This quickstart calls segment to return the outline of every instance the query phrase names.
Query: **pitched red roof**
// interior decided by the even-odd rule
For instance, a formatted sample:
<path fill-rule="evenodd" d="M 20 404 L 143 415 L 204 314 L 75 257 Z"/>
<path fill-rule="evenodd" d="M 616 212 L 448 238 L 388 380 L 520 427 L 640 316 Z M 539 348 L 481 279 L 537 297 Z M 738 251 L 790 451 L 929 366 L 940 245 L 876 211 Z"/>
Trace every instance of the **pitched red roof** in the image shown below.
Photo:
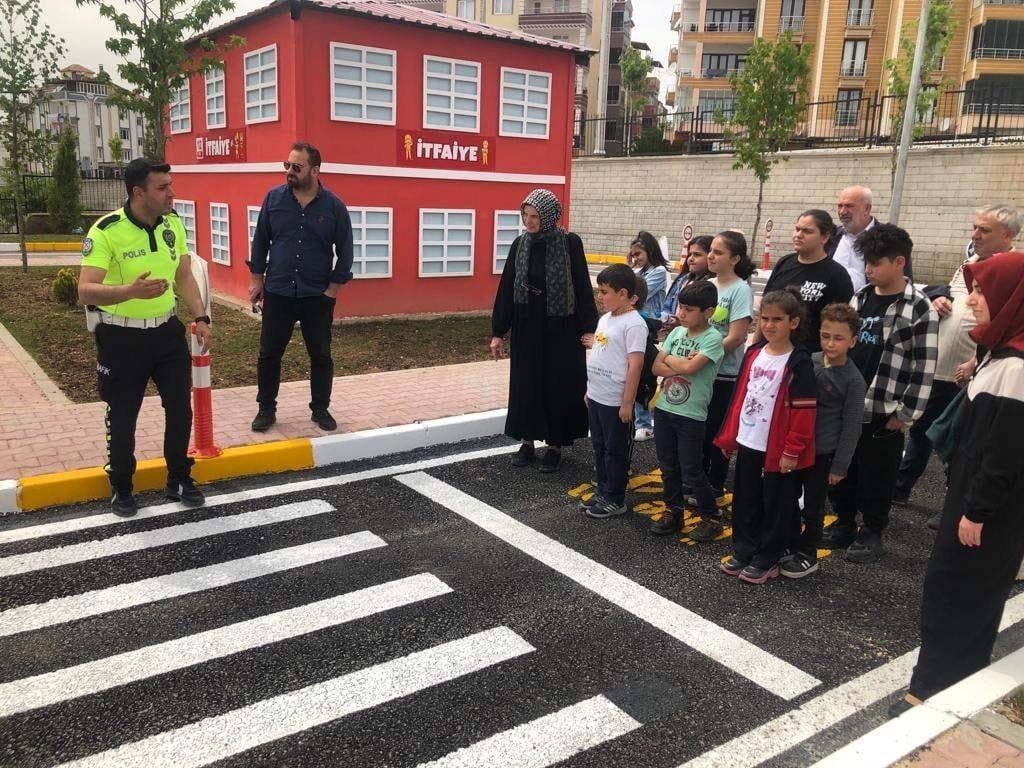
<path fill-rule="evenodd" d="M 276 0 L 269 5 L 239 17 L 204 33 L 189 42 L 221 32 L 242 22 L 286 6 L 297 6 L 370 17 L 398 23 L 404 23 L 519 43 L 559 49 L 575 53 L 580 56 L 589 56 L 597 51 L 548 38 L 501 28 L 475 21 L 463 19 L 436 12 L 404 5 L 388 0 Z"/>

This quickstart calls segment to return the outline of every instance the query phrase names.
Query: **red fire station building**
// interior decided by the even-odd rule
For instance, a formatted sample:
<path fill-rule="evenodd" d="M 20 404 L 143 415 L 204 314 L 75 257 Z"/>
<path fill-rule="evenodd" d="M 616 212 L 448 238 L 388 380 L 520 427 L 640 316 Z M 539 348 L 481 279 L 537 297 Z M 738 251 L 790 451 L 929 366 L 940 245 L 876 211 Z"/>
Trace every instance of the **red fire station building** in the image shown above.
<path fill-rule="evenodd" d="M 177 207 L 195 251 L 208 260 L 214 289 L 244 298 L 247 288 L 249 243 L 266 190 L 284 182 L 283 162 L 295 140 L 308 140 L 323 153 L 322 179 L 350 208 L 355 240 L 354 281 L 341 289 L 338 314 L 352 316 L 488 309 L 510 244 L 521 230 L 519 203 L 534 187 L 550 188 L 568 208 L 576 64 L 590 53 L 568 44 L 378 0 L 291 0 L 272 4 L 207 33 L 220 44 L 237 35 L 246 41 L 223 54 L 223 68 L 193 76 L 175 95 L 170 106 L 167 158 L 172 165 Z"/>

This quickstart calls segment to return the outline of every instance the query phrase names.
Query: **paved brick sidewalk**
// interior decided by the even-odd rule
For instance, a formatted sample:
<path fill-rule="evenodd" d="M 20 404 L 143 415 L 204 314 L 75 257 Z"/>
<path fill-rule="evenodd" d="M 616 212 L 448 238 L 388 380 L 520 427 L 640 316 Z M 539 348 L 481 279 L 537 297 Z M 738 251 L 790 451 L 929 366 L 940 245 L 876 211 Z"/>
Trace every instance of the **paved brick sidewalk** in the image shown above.
<path fill-rule="evenodd" d="M 339 433 L 410 423 L 423 420 L 503 408 L 507 403 L 508 361 L 474 363 L 335 378 L 331 410 L 339 424 Z M 42 473 L 99 466 L 104 463 L 104 403 L 58 405 L 48 401 L 26 375 L 18 378 L 12 353 L 0 343 L 0 480 Z M 282 383 L 278 409 L 278 423 L 265 434 L 252 433 L 249 426 L 256 411 L 256 386 L 214 391 L 215 440 L 221 448 L 254 443 L 327 434 L 310 422 L 308 381 Z M 137 459 L 161 457 L 164 416 L 158 397 L 148 397 L 144 402 L 137 429 Z"/>
<path fill-rule="evenodd" d="M 987 733 L 973 723 L 965 722 L 945 733 L 926 747 L 900 763 L 896 768 L 981 768 L 985 766 L 995 766 L 999 768 L 1024 768 L 1024 754 L 1016 747 Z"/>

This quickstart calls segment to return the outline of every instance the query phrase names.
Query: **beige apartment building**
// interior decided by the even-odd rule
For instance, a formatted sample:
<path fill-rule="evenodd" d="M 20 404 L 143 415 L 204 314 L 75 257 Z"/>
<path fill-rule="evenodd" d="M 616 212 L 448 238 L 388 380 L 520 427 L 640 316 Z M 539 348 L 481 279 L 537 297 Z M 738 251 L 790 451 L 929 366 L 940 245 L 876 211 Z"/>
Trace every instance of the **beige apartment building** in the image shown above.
<path fill-rule="evenodd" d="M 679 33 L 678 45 L 671 50 L 669 62 L 676 70 L 675 91 L 669 90 L 668 103 L 680 112 L 712 113 L 718 106 L 728 111 L 732 98 L 728 80 L 729 72 L 742 69 L 747 51 L 757 36 L 774 39 L 789 29 L 797 44 L 812 44 L 809 102 L 824 102 L 810 108 L 803 130 L 810 136 L 834 135 L 844 130 L 854 132 L 871 124 L 887 135 L 893 99 L 885 100 L 888 76 L 883 62 L 897 55 L 900 38 L 908 21 L 916 24 L 921 9 L 920 0 L 680 0 L 671 12 L 671 27 Z M 1024 0 L 933 0 L 951 2 L 957 27 L 946 55 L 924 86 L 963 92 L 945 95 L 921 122 L 934 124 L 936 132 L 969 131 L 993 103 L 1003 115 L 1024 113 Z"/>

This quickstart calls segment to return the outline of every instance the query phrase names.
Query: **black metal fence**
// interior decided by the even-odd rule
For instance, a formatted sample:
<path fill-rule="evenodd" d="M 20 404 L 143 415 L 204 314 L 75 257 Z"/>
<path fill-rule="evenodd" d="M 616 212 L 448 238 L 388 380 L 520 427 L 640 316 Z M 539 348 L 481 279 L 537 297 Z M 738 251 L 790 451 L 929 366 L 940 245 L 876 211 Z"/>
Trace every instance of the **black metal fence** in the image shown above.
<path fill-rule="evenodd" d="M 87 212 L 100 212 L 116 209 L 124 203 L 125 189 L 123 181 L 115 178 L 81 178 L 81 198 L 83 210 Z M 45 212 L 47 208 L 46 202 L 49 187 L 54 177 L 44 174 L 23 174 L 22 179 L 23 190 L 27 213 Z"/>
<path fill-rule="evenodd" d="M 733 151 L 727 135 L 731 131 L 740 132 L 740 128 L 730 123 L 732 103 L 726 90 L 714 98 L 701 101 L 694 110 L 656 113 L 611 118 L 594 117 L 576 121 L 574 141 L 574 156 L 604 155 L 608 156 L 725 153 Z M 851 147 L 891 146 L 898 141 L 905 101 L 903 97 L 875 95 L 813 102 L 807 105 L 788 144 L 782 148 L 787 150 Z M 998 93 L 981 94 L 965 90 L 947 90 L 938 94 L 926 110 L 919 111 L 914 133 L 916 143 L 988 143 L 994 140 L 1024 140 L 1024 103 L 1005 103 Z"/>

